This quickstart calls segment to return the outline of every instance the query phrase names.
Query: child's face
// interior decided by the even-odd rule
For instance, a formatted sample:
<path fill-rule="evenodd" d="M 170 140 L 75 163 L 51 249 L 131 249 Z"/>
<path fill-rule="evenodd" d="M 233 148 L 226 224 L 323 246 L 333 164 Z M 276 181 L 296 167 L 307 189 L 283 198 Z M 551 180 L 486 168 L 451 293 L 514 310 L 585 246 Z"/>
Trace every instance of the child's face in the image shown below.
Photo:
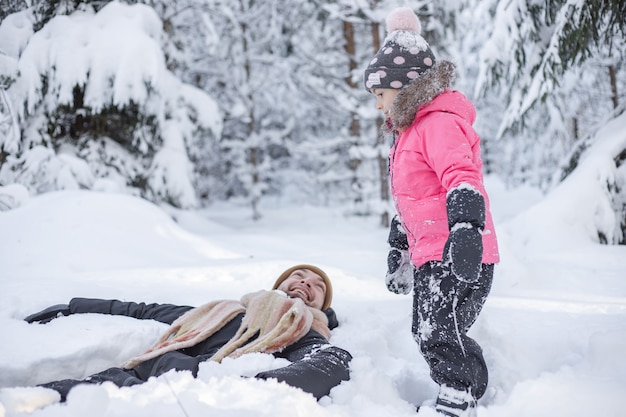
<path fill-rule="evenodd" d="M 381 111 L 386 119 L 390 117 L 389 112 L 395 99 L 398 94 L 400 90 L 396 89 L 382 88 L 374 88 L 370 90 L 376 99 L 376 108 Z"/>

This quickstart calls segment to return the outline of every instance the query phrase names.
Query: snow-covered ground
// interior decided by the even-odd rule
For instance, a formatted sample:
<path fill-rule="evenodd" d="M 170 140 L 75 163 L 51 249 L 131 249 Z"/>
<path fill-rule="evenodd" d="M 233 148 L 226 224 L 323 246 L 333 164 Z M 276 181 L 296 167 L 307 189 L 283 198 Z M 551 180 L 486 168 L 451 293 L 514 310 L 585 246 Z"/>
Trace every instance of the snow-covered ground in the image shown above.
<path fill-rule="evenodd" d="M 356 417 L 415 416 L 415 405 L 434 398 L 437 390 L 411 336 L 411 297 L 388 293 L 384 284 L 387 231 L 378 226 L 378 218 L 345 217 L 341 210 L 266 204 L 261 221 L 252 222 L 248 208 L 214 207 L 200 212 L 164 211 L 140 199 L 112 193 L 68 191 L 23 198 L 21 207 L 0 213 L 0 326 L 3 335 L 0 350 L 0 417 L 22 415 L 46 400 L 46 393 L 19 388 L 62 378 L 79 378 L 120 363 L 149 346 L 165 328 L 163 324 L 102 315 L 77 315 L 60 318 L 44 325 L 24 323 L 24 316 L 76 296 L 196 305 L 218 298 L 238 298 L 249 291 L 269 287 L 279 272 L 297 262 L 315 263 L 328 271 L 336 291 L 333 304 L 341 323 L 330 340 L 353 353 L 352 376 L 319 402 L 311 396 L 287 385 L 240 377 L 285 364 L 269 355 L 257 354 L 217 363 L 204 363 L 197 379 L 184 372 L 173 372 L 131 388 L 85 385 L 72 390 L 67 402 L 34 410 L 32 416 L 209 416 L 232 417 L 269 416 L 352 416 Z M 570 207 L 560 197 L 545 198 L 533 189 L 506 190 L 496 178 L 487 179 L 503 260 L 497 268 L 492 293 L 471 334 L 481 343 L 490 368 L 490 388 L 480 403 L 478 417 L 596 417 L 623 417 L 626 413 L 623 397 L 626 389 L 626 247 L 597 245 L 565 215 L 546 215 L 584 207 Z"/>

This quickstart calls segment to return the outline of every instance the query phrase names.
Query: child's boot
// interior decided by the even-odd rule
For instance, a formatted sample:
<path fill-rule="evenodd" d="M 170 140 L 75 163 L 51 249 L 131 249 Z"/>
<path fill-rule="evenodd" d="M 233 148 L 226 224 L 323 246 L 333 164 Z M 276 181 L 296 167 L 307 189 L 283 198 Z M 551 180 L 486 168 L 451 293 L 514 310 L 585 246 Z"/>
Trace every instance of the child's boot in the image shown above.
<path fill-rule="evenodd" d="M 443 416 L 450 417 L 476 417 L 476 400 L 472 394 L 467 389 L 463 390 L 458 390 L 442 384 L 436 402 L 435 410 Z"/>

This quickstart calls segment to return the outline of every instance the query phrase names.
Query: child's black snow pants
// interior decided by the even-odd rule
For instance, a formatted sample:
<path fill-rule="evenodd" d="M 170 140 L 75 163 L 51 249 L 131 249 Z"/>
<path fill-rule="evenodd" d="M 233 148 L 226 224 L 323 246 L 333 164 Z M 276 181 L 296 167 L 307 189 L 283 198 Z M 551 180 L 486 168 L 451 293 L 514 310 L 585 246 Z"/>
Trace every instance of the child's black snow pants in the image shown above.
<path fill-rule="evenodd" d="M 488 381 L 488 373 L 482 350 L 476 341 L 467 336 L 467 332 L 477 318 L 491 289 L 494 268 L 493 264 L 483 264 L 481 273 L 477 283 L 468 283 L 458 280 L 451 272 L 449 266 L 432 260 L 415 270 L 415 277 L 412 332 L 430 369 L 432 379 L 440 385 L 446 385 L 459 390 L 469 389 L 476 399 L 482 397 L 485 392 Z"/>

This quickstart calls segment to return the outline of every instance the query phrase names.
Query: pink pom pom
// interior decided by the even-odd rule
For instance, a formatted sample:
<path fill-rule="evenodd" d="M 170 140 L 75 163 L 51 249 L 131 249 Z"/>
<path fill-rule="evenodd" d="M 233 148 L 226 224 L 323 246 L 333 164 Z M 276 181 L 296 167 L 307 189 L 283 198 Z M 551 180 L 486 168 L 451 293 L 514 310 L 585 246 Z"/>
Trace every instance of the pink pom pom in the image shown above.
<path fill-rule="evenodd" d="M 386 24 L 388 33 L 398 30 L 412 31 L 419 34 L 421 31 L 421 24 L 417 16 L 411 8 L 407 7 L 400 7 L 393 10 L 388 16 L 386 20 Z"/>

